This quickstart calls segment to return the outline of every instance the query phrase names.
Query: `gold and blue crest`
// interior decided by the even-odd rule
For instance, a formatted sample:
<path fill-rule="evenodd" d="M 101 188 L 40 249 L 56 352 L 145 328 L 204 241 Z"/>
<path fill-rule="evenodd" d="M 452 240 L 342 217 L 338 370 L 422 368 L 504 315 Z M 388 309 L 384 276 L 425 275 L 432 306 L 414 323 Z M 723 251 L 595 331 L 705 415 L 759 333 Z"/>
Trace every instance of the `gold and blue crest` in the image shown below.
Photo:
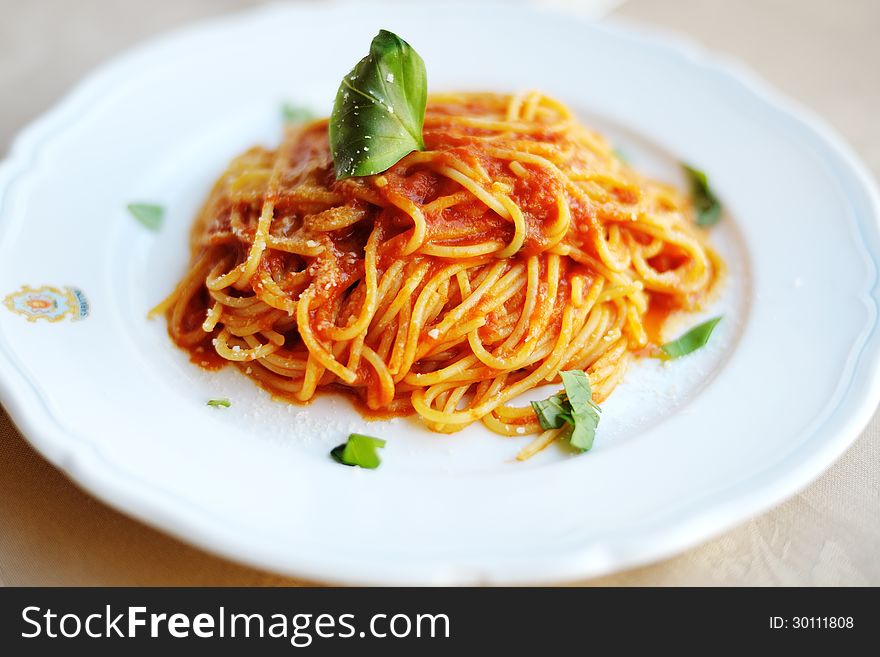
<path fill-rule="evenodd" d="M 25 317 L 30 321 L 36 321 L 42 319 L 52 322 L 57 322 L 68 318 L 74 321 L 83 319 L 89 315 L 89 303 L 83 292 L 79 289 L 74 287 L 62 287 L 44 286 L 35 288 L 25 285 L 21 289 L 6 296 L 3 302 L 9 310 Z"/>

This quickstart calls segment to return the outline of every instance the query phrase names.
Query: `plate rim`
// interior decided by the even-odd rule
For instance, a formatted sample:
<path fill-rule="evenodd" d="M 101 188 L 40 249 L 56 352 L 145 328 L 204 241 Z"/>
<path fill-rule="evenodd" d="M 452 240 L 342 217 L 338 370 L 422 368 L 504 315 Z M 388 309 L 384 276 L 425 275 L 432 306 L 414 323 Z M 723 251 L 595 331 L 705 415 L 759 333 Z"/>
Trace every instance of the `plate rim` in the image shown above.
<path fill-rule="evenodd" d="M 531 584 L 591 577 L 654 562 L 704 542 L 791 497 L 821 475 L 854 442 L 870 420 L 880 400 L 880 338 L 875 334 L 878 326 L 878 260 L 862 240 L 861 246 L 874 270 L 869 271 L 858 298 L 873 310 L 872 322 L 847 380 L 839 382 L 847 388 L 822 424 L 838 416 L 845 401 L 856 410 L 838 422 L 839 427 L 820 449 L 805 455 L 799 451 L 755 477 L 703 500 L 696 511 L 687 506 L 674 518 L 664 518 L 660 528 L 643 526 L 635 538 L 624 536 L 570 550 L 561 564 L 540 568 L 534 562 L 529 573 L 511 572 L 489 575 L 450 568 L 418 573 L 407 570 L 366 573 L 355 563 L 318 563 L 306 560 L 297 565 L 275 558 L 270 550 L 263 553 L 195 513 L 164 501 L 161 488 L 133 479 L 104 459 L 86 440 L 62 425 L 34 388 L 27 374 L 15 367 L 15 354 L 6 352 L 0 340 L 0 400 L 18 430 L 33 447 L 79 487 L 116 510 L 211 553 L 258 568 L 315 581 L 372 584 L 477 584 Z M 880 194 L 869 170 L 840 136 L 815 114 L 779 92 L 736 60 L 708 51 L 687 36 L 613 17 L 594 22 L 550 8 L 520 7 L 506 8 L 524 17 L 538 13 L 574 20 L 585 29 L 600 30 L 686 59 L 689 64 L 737 85 L 741 90 L 825 148 L 837 159 L 832 169 L 836 178 L 853 182 L 866 194 L 868 213 L 853 213 L 861 238 L 866 230 L 880 231 Z M 253 16 L 282 12 L 314 14 L 340 6 L 334 2 L 325 8 L 270 4 L 191 22 L 159 34 L 113 57 L 84 76 L 59 102 L 19 132 L 0 166 L 0 212 L 6 203 L 8 187 L 37 162 L 42 147 L 74 124 L 90 99 L 110 87 L 124 71 L 170 42 Z M 852 384 L 860 376 L 867 384 L 855 391 Z M 6 240 L 6 229 L 0 225 L 0 245 Z"/>

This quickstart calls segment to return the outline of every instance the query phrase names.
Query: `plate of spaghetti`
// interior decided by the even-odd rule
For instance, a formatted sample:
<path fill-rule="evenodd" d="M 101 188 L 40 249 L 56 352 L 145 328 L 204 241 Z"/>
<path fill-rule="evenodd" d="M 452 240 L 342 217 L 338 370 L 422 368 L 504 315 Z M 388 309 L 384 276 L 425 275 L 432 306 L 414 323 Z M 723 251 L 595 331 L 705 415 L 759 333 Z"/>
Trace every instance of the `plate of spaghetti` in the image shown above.
<path fill-rule="evenodd" d="M 877 317 L 878 199 L 864 168 L 827 128 L 744 72 L 695 48 L 615 24 L 588 24 L 533 10 L 472 8 L 473 20 L 416 7 L 274 6 L 188 28 L 138 48 L 98 71 L 21 135 L 0 171 L 0 249 L 9 264 L 0 274 L 6 306 L 0 318 L 0 388 L 3 404 L 29 441 L 80 485 L 116 508 L 200 546 L 246 563 L 322 581 L 369 583 L 532 583 L 595 575 L 657 559 L 698 543 L 795 493 L 830 465 L 864 427 L 879 398 Z"/>

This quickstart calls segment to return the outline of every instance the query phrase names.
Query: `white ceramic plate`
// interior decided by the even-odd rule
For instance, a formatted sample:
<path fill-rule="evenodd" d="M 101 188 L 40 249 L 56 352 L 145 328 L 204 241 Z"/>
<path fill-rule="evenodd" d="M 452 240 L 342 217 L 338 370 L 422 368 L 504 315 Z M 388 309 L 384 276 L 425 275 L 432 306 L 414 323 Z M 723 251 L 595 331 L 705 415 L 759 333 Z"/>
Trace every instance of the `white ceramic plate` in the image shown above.
<path fill-rule="evenodd" d="M 0 170 L 0 292 L 12 307 L 0 310 L 0 376 L 3 403 L 28 440 L 75 481 L 114 507 L 209 550 L 255 565 L 318 580 L 394 583 L 548 582 L 603 573 L 665 556 L 698 543 L 791 495 L 830 465 L 866 424 L 878 398 L 877 270 L 873 254 L 880 253 L 877 195 L 862 166 L 829 130 L 746 74 L 691 47 L 615 25 L 590 25 L 552 14 L 470 7 L 471 21 L 462 22 L 455 11 L 419 7 L 363 8 L 351 5 L 314 8 L 278 6 L 205 23 L 142 46 L 95 73 L 57 108 L 25 130 Z M 168 341 L 163 321 L 147 322 L 145 312 L 171 289 L 187 263 L 186 235 L 195 210 L 229 158 L 254 142 L 276 143 L 280 130 L 279 105 L 286 99 L 328 112 L 341 76 L 361 57 L 379 26 L 394 30 L 411 42 L 427 62 L 431 89 L 515 90 L 536 87 L 560 97 L 612 137 L 640 169 L 679 182 L 677 159 L 705 168 L 729 212 L 712 237 L 732 271 L 719 304 L 705 314 L 725 313 L 709 348 L 665 367 L 650 362 L 634 367 L 606 405 L 594 450 L 575 457 L 553 447 L 524 465 L 511 459 L 528 438 L 504 439 L 475 426 L 456 436 L 430 435 L 414 419 L 368 424 L 342 399 L 324 398 L 306 409 L 276 402 L 232 370 L 212 375 L 196 368 Z M 376 472 L 338 466 L 327 453 L 354 429 L 389 439 Z M 127 202 L 155 201 L 169 208 L 163 231 L 151 234 L 126 215 Z M 209 409 L 206 399 L 226 396 L 234 401 L 230 409 Z M 59 321 L 26 321 L 27 313 L 54 314 Z"/>

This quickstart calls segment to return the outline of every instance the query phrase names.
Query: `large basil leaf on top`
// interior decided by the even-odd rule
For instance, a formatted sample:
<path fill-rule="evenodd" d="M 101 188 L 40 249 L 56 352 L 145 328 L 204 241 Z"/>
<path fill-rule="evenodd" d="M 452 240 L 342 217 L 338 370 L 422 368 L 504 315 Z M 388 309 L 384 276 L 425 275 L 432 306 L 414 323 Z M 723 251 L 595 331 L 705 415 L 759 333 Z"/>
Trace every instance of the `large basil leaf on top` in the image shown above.
<path fill-rule="evenodd" d="M 381 30 L 371 43 L 370 51 L 343 80 L 338 90 L 329 124 L 329 139 L 337 179 L 376 174 L 386 170 L 410 152 L 425 149 L 422 134 L 427 95 L 426 71 L 423 60 L 405 41 L 389 31 Z"/>

